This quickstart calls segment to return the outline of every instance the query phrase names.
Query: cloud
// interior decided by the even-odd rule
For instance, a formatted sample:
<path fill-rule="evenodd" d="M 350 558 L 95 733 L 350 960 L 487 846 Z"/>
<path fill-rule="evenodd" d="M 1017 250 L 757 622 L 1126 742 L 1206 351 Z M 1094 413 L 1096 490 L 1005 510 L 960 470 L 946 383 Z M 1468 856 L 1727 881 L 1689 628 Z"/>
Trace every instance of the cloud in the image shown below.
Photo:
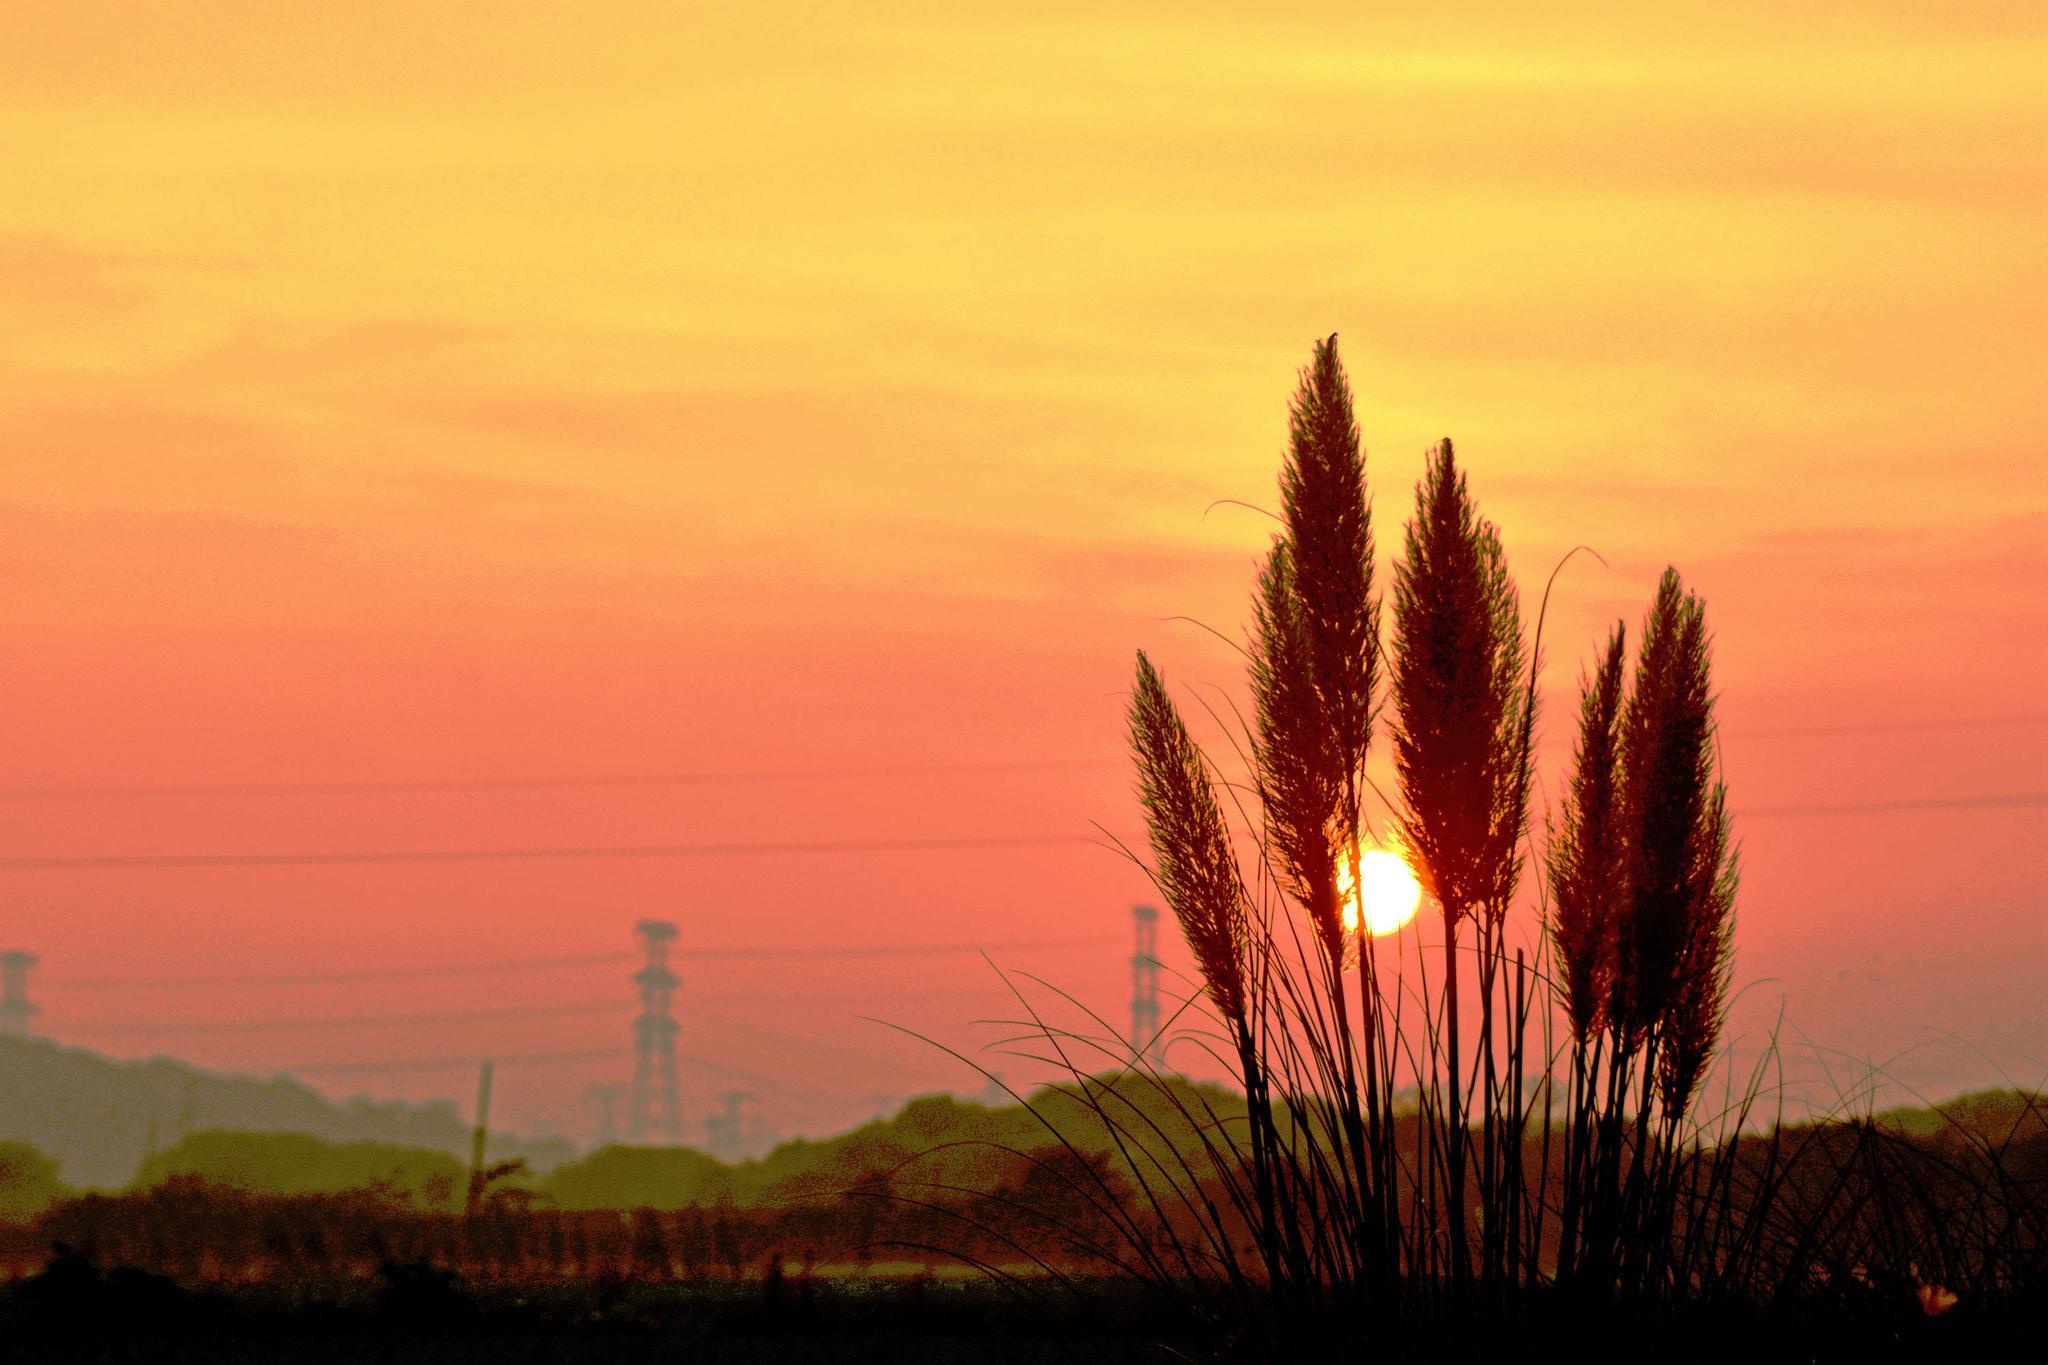
<path fill-rule="evenodd" d="M 124 268 L 133 263 L 116 254 L 90 252 L 49 234 L 0 232 L 0 327 L 33 331 L 69 329 L 124 317 L 146 306 L 151 296 L 147 288 L 125 276 Z"/>

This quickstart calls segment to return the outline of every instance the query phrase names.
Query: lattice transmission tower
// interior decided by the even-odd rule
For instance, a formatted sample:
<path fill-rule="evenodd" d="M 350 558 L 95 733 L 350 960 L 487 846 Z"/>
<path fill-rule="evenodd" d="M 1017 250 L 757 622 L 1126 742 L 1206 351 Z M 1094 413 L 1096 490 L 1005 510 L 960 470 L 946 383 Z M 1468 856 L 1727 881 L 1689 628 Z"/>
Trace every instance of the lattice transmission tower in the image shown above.
<path fill-rule="evenodd" d="M 679 1026 L 673 1012 L 673 994 L 680 981 L 668 965 L 669 946 L 678 933 L 672 921 L 643 919 L 635 927 L 645 953 L 645 965 L 632 977 L 639 990 L 641 1011 L 634 1022 L 635 1066 L 630 1096 L 629 1137 L 635 1143 L 659 1142 L 678 1146 L 682 1139 L 676 1042 Z"/>
<path fill-rule="evenodd" d="M 619 1121 L 621 1104 L 627 1097 L 627 1086 L 607 1083 L 590 1085 L 583 1094 L 593 1107 L 596 1115 L 595 1143 L 600 1147 L 611 1145 L 619 1141 L 621 1136 Z"/>
<path fill-rule="evenodd" d="M 747 1106 L 759 1097 L 752 1092 L 735 1091 L 722 1094 L 723 1111 L 706 1116 L 707 1146 L 712 1156 L 723 1162 L 737 1162 L 746 1156 L 760 1128 L 759 1115 L 747 1113 Z"/>
<path fill-rule="evenodd" d="M 1157 908 L 1140 904 L 1132 909 L 1136 943 L 1132 960 L 1131 1034 L 1128 1043 L 1152 1066 L 1159 1067 L 1163 1059 L 1162 1040 L 1160 1036 L 1159 965 L 1156 954 Z"/>
<path fill-rule="evenodd" d="M 40 1012 L 28 997 L 28 973 L 38 962 L 36 955 L 20 950 L 0 951 L 0 1034 L 22 1036 L 29 1032 L 30 1021 Z"/>

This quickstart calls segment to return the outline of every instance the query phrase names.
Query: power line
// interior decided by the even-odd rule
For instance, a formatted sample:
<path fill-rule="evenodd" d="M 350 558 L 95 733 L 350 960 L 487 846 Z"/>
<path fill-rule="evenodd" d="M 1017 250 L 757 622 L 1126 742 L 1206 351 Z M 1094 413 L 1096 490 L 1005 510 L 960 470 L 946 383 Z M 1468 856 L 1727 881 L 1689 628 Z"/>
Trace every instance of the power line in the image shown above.
<path fill-rule="evenodd" d="M 919 945 L 840 946 L 749 948 L 713 948 L 673 951 L 671 956 L 680 959 L 845 958 L 916 956 L 973 953 L 996 949 L 1033 949 L 1093 946 L 1116 940 L 1108 934 L 1074 937 L 1035 939 L 1016 939 L 980 943 L 960 942 Z"/>
<path fill-rule="evenodd" d="M 509 849 L 408 850 L 0 858 L 0 871 L 69 871 L 160 870 L 521 861 L 575 861 L 933 852 L 957 850 L 1082 845 L 1095 842 L 1082 835 L 1024 835 L 1012 836 L 918 837 L 900 839 L 614 846 L 570 846 Z"/>
<path fill-rule="evenodd" d="M 269 1018 L 181 1023 L 156 1020 L 66 1027 L 64 1035 L 90 1038 L 240 1036 L 255 1034 L 316 1032 L 324 1030 L 352 1030 L 445 1024 L 631 1013 L 631 1000 L 611 997 L 599 1000 L 467 1010 L 309 1018 Z M 692 1020 L 706 1020 L 799 1049 L 825 1048 L 845 1053 L 849 1050 L 827 1040 L 810 1038 L 721 1012 L 692 1008 Z"/>
<path fill-rule="evenodd" d="M 166 870 L 521 861 L 575 861 L 935 852 L 980 849 L 1097 845 L 1087 835 L 1048 835 L 911 837 L 897 839 L 608 846 L 568 846 L 513 849 L 393 850 L 222 854 L 104 855 L 0 858 L 0 872 L 146 870 Z M 2048 805 L 2048 792 L 2019 792 L 1861 802 L 1828 802 L 1738 808 L 1736 813 L 1748 818 L 1762 818 Z"/>
<path fill-rule="evenodd" d="M 275 1073 L 314 1075 L 376 1074 L 465 1070 L 479 1065 L 486 1053 L 354 1062 L 313 1062 L 261 1069 Z M 830 1099 L 829 1094 L 685 1052 L 676 1054 L 679 1062 L 698 1070 L 743 1081 L 779 1095 L 801 1099 Z M 618 1047 L 607 1047 L 509 1055 L 493 1054 L 488 1058 L 498 1065 L 548 1064 L 619 1060 L 621 1053 Z"/>
<path fill-rule="evenodd" d="M 2034 727 L 2048 725 L 2048 712 L 1994 716 L 1935 718 L 1914 720 L 1745 728 L 1727 732 L 1729 738 L 1783 738 Z"/>
<path fill-rule="evenodd" d="M 362 1062 L 314 1062 L 256 1069 L 292 1074 L 312 1075 L 389 1073 L 462 1069 L 475 1067 L 485 1058 L 482 1052 L 471 1055 L 392 1059 Z M 619 1047 L 609 1047 L 505 1056 L 493 1054 L 491 1060 L 498 1064 L 529 1064 L 608 1060 L 616 1062 L 622 1054 Z"/>
<path fill-rule="evenodd" d="M 499 1021 L 611 1013 L 623 1016 L 630 1013 L 630 1001 L 621 998 L 559 1005 L 521 1006 L 475 1010 L 297 1019 L 234 1020 L 195 1023 L 133 1022 L 66 1028 L 64 1033 L 84 1037 L 184 1037 L 241 1035 L 280 1032 L 303 1032 L 330 1029 L 364 1029 L 484 1021 Z"/>
<path fill-rule="evenodd" d="M 418 793 L 475 793 L 738 784 L 812 780 L 825 781 L 989 775 L 1013 772 L 1103 769 L 1122 766 L 1122 759 L 1040 759 L 921 764 L 803 767 L 636 774 L 529 775 L 475 778 L 420 778 L 156 784 L 45 784 L 0 788 L 0 802 L 249 798 L 294 796 L 367 796 Z M 2048 712 L 1746 728 L 1727 732 L 1729 738 L 1785 738 L 2048 726 Z"/>
<path fill-rule="evenodd" d="M 479 1053 L 471 1055 L 451 1055 L 366 1061 L 301 1063 L 267 1069 L 290 1073 L 321 1074 L 378 1073 L 456 1069 L 476 1066 L 487 1054 Z M 618 1061 L 622 1055 L 620 1047 L 608 1047 L 509 1055 L 490 1055 L 498 1065 L 590 1061 Z M 767 1087 L 778 1084 L 768 1078 L 707 1059 L 678 1053 L 678 1060 L 715 1073 L 733 1075 Z"/>
<path fill-rule="evenodd" d="M 1072 770 L 1121 766 L 1112 760 L 1069 759 L 711 771 L 674 773 L 348 780 L 323 781 L 105 785 L 53 785 L 0 788 L 0 801 L 71 800 L 140 800 L 299 796 L 365 796 L 416 793 L 470 793 L 710 785 L 814 780 L 825 781 L 991 775 L 1012 772 Z"/>
<path fill-rule="evenodd" d="M 481 962 L 462 962 L 296 975 L 255 975 L 172 979 L 146 977 L 38 980 L 38 990 L 97 990 L 210 989 L 318 985 L 500 973 L 636 961 L 639 955 L 629 951 L 597 954 L 564 955 Z M 1092 947 L 1115 940 L 1110 934 L 1051 938 L 1016 938 L 970 942 L 875 945 L 824 945 L 675 949 L 670 955 L 677 960 L 832 959 L 885 958 Z"/>
<path fill-rule="evenodd" d="M 475 962 L 463 962 L 305 974 L 164 979 L 144 977 L 37 980 L 37 990 L 80 990 L 115 989 L 123 990 L 302 986 L 522 972 L 576 966 L 622 963 L 638 959 L 632 952 L 611 952 Z"/>
<path fill-rule="evenodd" d="M 2048 805 L 2048 792 L 2025 792 L 2021 793 L 1970 795 L 1960 797 L 1800 804 L 1735 809 L 1734 815 L 1740 819 L 1904 812 L 1936 810 L 2031 807 Z"/>
<path fill-rule="evenodd" d="M 130 1024 L 65 1031 L 86 1037 L 287 1033 L 327 1028 L 566 1016 L 571 1014 L 626 1013 L 629 1001 L 608 1000 L 577 1004 L 424 1014 L 305 1020 L 270 1020 L 191 1025 Z M 794 1052 L 814 1057 L 821 1049 L 864 1064 L 874 1061 L 871 1055 L 822 1038 L 808 1037 L 714 1012 L 701 1017 L 754 1038 L 771 1040 Z M 479 1058 L 453 1056 L 313 1063 L 274 1069 L 311 1074 L 453 1070 L 474 1066 Z M 679 1054 L 679 1060 L 701 1070 L 745 1080 L 785 1094 L 823 1098 L 823 1092 L 807 1091 L 725 1063 L 690 1054 Z M 535 1063 L 618 1060 L 622 1050 L 612 1047 L 514 1055 L 492 1054 L 494 1062 Z"/>

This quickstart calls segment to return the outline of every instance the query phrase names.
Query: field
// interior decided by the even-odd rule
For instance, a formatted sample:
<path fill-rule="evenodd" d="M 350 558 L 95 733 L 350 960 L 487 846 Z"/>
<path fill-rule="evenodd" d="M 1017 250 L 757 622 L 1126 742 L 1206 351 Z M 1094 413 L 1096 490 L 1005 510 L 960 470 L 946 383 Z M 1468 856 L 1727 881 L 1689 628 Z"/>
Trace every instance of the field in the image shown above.
<path fill-rule="evenodd" d="M 870 1267 L 856 1274 L 713 1279 L 657 1284 L 618 1281 L 468 1287 L 452 1275 L 418 1265 L 391 1265 L 369 1279 L 187 1290 L 144 1271 L 100 1271 L 77 1259 L 62 1259 L 6 1293 L 0 1319 L 14 1361 L 602 1362 L 643 1360 L 768 1362 L 1129 1362 L 1214 1358 L 1225 1343 L 1150 1304 L 1128 1284 L 1080 1281 L 1067 1293 L 1002 1287 L 976 1276 L 928 1275 L 909 1265 Z M 2039 1319 L 2016 1305 L 1931 1316 L 1904 1310 L 1881 1314 L 1808 1303 L 1758 1311 L 1698 1311 L 1657 1320 L 1661 1359 L 1830 1360 L 1951 1359 L 1991 1349 Z M 1580 1360 L 1639 1358 L 1646 1323 L 1537 1300 L 1513 1323 L 1406 1335 L 1386 1324 L 1361 1322 L 1350 1341 L 1372 1343 L 1372 1359 L 1437 1359 L 1570 1337 Z"/>
<path fill-rule="evenodd" d="M 215 1135 L 165 1165 L 215 1163 L 118 1194 L 64 1195 L 23 1222 L 0 1223 L 0 1323 L 16 1360 L 1052 1361 L 1273 1359 L 1273 1337 L 1246 1329 L 1220 1284 L 1160 1283 L 1104 1260 L 1134 1261 L 1109 1225 L 1079 1227 L 1084 1201 L 1058 1201 L 1015 1177 L 1029 1163 L 984 1161 L 949 1170 L 898 1166 L 905 1134 L 883 1123 L 783 1159 L 779 1184 L 688 1156 L 710 1200 L 666 1208 L 551 1208 L 531 1189 L 491 1200 L 473 1217 L 431 1203 L 441 1193 L 392 1177 L 352 1191 L 286 1194 L 246 1188 L 266 1135 Z M 1687 1298 L 1622 1300 L 1539 1286 L 1464 1315 L 1368 1313 L 1294 1334 L 1336 1348 L 1370 1338 L 1377 1358 L 1439 1359 L 1569 1335 L 1582 1359 L 1638 1357 L 1646 1339 L 1667 1359 L 1823 1360 L 1946 1359 L 1984 1350 L 2037 1320 L 2047 1277 L 2048 1133 L 2037 1098 L 2009 1093 L 1745 1138 L 1739 1165 L 1756 1172 L 1776 1150 L 1785 1173 L 1768 1185 L 1771 1205 L 1736 1218 L 1757 1239 L 1753 1283 L 1737 1287 L 1699 1276 Z M 910 1121 L 934 1132 L 929 1160 L 1017 1133 L 1022 1111 L 930 1101 Z M 849 1152 L 892 1163 L 845 1188 L 798 1197 L 804 1163 L 854 1170 Z M 620 1151 L 554 1188 L 592 1192 L 592 1171 L 648 1168 L 662 1153 Z M 1068 1125 L 1122 1201 L 1138 1203 L 1138 1189 L 1075 1123 Z M 1032 1103 L 1051 1113 L 1062 1092 L 1045 1092 Z"/>

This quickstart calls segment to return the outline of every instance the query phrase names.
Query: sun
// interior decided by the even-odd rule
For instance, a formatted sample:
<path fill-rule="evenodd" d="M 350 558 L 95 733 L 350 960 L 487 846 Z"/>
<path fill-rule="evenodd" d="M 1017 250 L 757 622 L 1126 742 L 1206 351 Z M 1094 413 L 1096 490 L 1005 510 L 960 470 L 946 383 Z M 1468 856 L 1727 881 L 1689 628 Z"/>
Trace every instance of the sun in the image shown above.
<path fill-rule="evenodd" d="M 1414 918 L 1421 900 L 1421 886 L 1403 858 L 1396 852 L 1378 849 L 1364 851 L 1359 860 L 1358 888 L 1354 888 L 1349 860 L 1340 860 L 1337 883 L 1346 930 L 1356 933 L 1362 916 L 1367 932 L 1376 937 L 1395 933 Z"/>

